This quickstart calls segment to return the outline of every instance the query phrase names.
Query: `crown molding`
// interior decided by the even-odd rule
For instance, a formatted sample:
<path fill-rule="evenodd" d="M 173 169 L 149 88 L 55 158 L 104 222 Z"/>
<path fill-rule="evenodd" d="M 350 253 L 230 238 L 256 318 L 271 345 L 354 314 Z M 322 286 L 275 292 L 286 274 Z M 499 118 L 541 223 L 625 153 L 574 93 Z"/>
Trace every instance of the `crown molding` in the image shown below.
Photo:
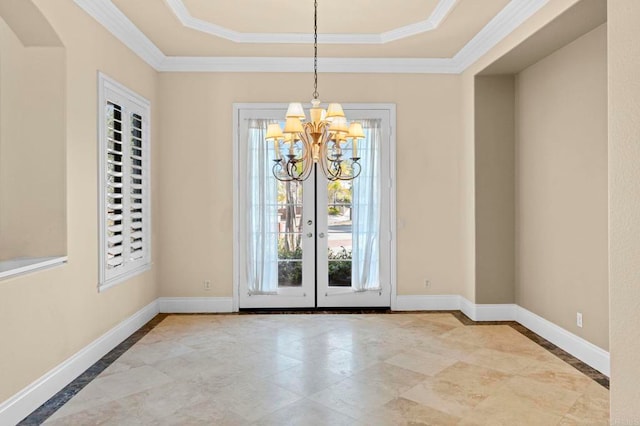
<path fill-rule="evenodd" d="M 109 0 L 105 1 L 97 0 L 74 0 L 76 4 L 92 17 L 105 27 L 108 31 L 151 66 L 157 70 L 166 57 L 162 51 L 136 26 Z"/>
<path fill-rule="evenodd" d="M 398 40 L 426 32 L 433 30 L 439 27 L 453 9 L 458 0 L 440 0 L 431 14 L 426 20 L 416 23 L 408 25 L 392 30 L 380 34 L 380 38 L 382 44 Z"/>
<path fill-rule="evenodd" d="M 102 25 L 119 40 L 157 71 L 166 72 L 309 72 L 312 68 L 312 58 L 302 57 L 191 57 L 167 56 L 114 5 L 111 0 L 74 0 L 77 5 Z M 463 72 L 526 20 L 546 4 L 550 0 L 511 0 L 489 23 L 452 58 L 319 58 L 319 64 L 322 72 L 341 73 L 407 73 L 430 74 L 458 74 Z M 442 0 L 429 18 L 440 24 L 458 0 Z M 176 2 L 181 0 L 164 0 L 168 2 Z M 401 36 L 394 33 L 387 37 Z M 304 38 L 309 35 L 297 35 Z"/>
<path fill-rule="evenodd" d="M 511 0 L 505 7 L 452 58 L 457 64 L 460 74 L 484 55 L 541 8 L 550 0 Z"/>
<path fill-rule="evenodd" d="M 244 33 L 194 17 L 190 12 L 182 0 L 165 0 L 165 3 L 184 27 L 205 33 L 238 43 L 271 44 L 291 44 L 314 43 L 313 35 L 306 33 Z M 323 44 L 383 44 L 402 39 L 436 29 L 446 18 L 459 0 L 440 0 L 429 17 L 422 21 L 377 34 L 318 34 L 318 41 Z"/>

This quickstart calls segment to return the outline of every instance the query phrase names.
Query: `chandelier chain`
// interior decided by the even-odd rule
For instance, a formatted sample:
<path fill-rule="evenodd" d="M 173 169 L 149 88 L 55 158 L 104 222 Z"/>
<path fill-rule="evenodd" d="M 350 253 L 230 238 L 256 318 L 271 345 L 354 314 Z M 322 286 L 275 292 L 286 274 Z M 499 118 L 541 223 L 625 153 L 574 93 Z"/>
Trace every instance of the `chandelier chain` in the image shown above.
<path fill-rule="evenodd" d="M 318 82 L 317 64 L 318 64 L 318 45 L 317 22 L 317 12 L 318 4 L 317 0 L 314 0 L 314 86 L 313 99 L 318 99 L 319 94 L 317 90 Z"/>

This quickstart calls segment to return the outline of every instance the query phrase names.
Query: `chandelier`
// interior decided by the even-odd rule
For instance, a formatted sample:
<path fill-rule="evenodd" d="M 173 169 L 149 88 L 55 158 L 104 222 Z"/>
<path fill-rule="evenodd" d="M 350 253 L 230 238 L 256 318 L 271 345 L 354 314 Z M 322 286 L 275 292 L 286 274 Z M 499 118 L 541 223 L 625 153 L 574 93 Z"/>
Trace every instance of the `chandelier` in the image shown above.
<path fill-rule="evenodd" d="M 285 182 L 307 180 L 315 164 L 318 164 L 329 181 L 341 180 L 346 181 L 356 178 L 361 170 L 357 149 L 358 140 L 365 137 L 361 123 L 355 122 L 348 124 L 342 106 L 338 103 L 330 103 L 326 110 L 322 108 L 317 88 L 318 84 L 317 59 L 318 46 L 317 23 L 317 0 L 314 0 L 314 89 L 308 121 L 301 103 L 290 103 L 286 113 L 284 129 L 277 123 L 269 123 L 265 140 L 274 142 L 275 154 L 273 173 L 276 179 Z M 350 158 L 344 158 L 343 150 L 350 139 L 352 141 Z M 281 143 L 288 146 L 286 153 L 282 156 L 280 148 Z"/>

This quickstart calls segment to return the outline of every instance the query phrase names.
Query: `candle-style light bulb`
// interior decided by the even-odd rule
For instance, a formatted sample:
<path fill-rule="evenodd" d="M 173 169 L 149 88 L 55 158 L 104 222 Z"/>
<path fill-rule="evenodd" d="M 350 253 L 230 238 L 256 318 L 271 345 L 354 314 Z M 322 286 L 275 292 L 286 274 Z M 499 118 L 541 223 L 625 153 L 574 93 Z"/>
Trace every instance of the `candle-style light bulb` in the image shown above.
<path fill-rule="evenodd" d="M 279 144 L 279 140 L 277 139 L 276 138 L 274 142 L 275 150 L 275 159 L 277 160 L 281 160 L 281 156 Z"/>

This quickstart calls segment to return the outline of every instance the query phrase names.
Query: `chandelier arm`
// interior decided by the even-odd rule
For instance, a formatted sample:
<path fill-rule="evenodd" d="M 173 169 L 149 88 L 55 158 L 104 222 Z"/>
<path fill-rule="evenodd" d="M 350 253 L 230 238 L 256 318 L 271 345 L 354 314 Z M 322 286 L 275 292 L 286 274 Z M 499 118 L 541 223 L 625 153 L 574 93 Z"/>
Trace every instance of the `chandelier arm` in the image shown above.
<path fill-rule="evenodd" d="M 312 123 L 304 123 L 304 133 L 299 134 L 300 139 L 303 144 L 303 154 L 302 152 L 303 169 L 301 175 L 302 179 L 305 180 L 309 177 L 313 168 L 312 143 L 313 139 L 311 135 L 312 129 Z"/>
<path fill-rule="evenodd" d="M 310 153 L 307 151 L 304 156 L 303 170 L 301 176 L 301 180 L 306 180 L 310 175 L 313 168 L 314 163 Z"/>
<path fill-rule="evenodd" d="M 277 180 L 283 182 L 290 182 L 296 180 L 290 176 L 285 172 L 283 175 L 283 171 L 288 168 L 288 164 L 285 163 L 285 167 L 282 163 L 284 160 L 278 159 L 274 161 L 274 165 L 272 169 L 272 173 Z"/>
<path fill-rule="evenodd" d="M 338 158 L 334 156 L 333 158 L 332 156 L 333 152 L 339 144 L 333 139 L 330 136 L 327 141 L 325 143 L 326 146 L 324 151 L 325 151 L 326 158 L 330 160 L 337 160 Z"/>
<path fill-rule="evenodd" d="M 331 139 L 331 133 L 329 130 L 329 123 L 325 122 L 319 123 L 317 131 L 320 132 L 320 136 L 319 140 L 320 146 L 320 150 L 319 154 L 321 158 L 328 158 L 328 144 Z"/>
<path fill-rule="evenodd" d="M 293 158 L 287 162 L 287 175 L 291 176 L 294 180 L 299 180 L 300 176 L 301 175 L 297 172 L 298 168 L 297 163 L 298 163 L 297 159 Z"/>
<path fill-rule="evenodd" d="M 326 157 L 322 157 L 320 161 L 319 161 L 324 175 L 326 176 L 329 181 L 334 181 L 337 179 L 334 175 L 331 170 L 330 162 Z"/>
<path fill-rule="evenodd" d="M 333 181 L 332 177 L 333 175 L 331 174 L 328 162 L 327 151 L 327 145 L 325 141 L 321 146 L 320 158 L 319 160 L 321 168 L 325 176 L 331 181 Z"/>
<path fill-rule="evenodd" d="M 351 165 L 352 173 L 346 178 L 340 179 L 343 180 L 352 180 L 356 178 L 360 175 L 361 171 L 361 166 L 357 160 L 352 160 L 350 164 Z"/>
<path fill-rule="evenodd" d="M 341 164 L 342 160 L 339 158 L 331 158 L 329 154 L 329 144 L 331 140 L 331 134 L 326 125 L 323 128 L 322 137 L 322 141 L 321 162 L 323 171 L 326 176 L 330 181 L 334 181 L 339 180 L 342 174 Z"/>

